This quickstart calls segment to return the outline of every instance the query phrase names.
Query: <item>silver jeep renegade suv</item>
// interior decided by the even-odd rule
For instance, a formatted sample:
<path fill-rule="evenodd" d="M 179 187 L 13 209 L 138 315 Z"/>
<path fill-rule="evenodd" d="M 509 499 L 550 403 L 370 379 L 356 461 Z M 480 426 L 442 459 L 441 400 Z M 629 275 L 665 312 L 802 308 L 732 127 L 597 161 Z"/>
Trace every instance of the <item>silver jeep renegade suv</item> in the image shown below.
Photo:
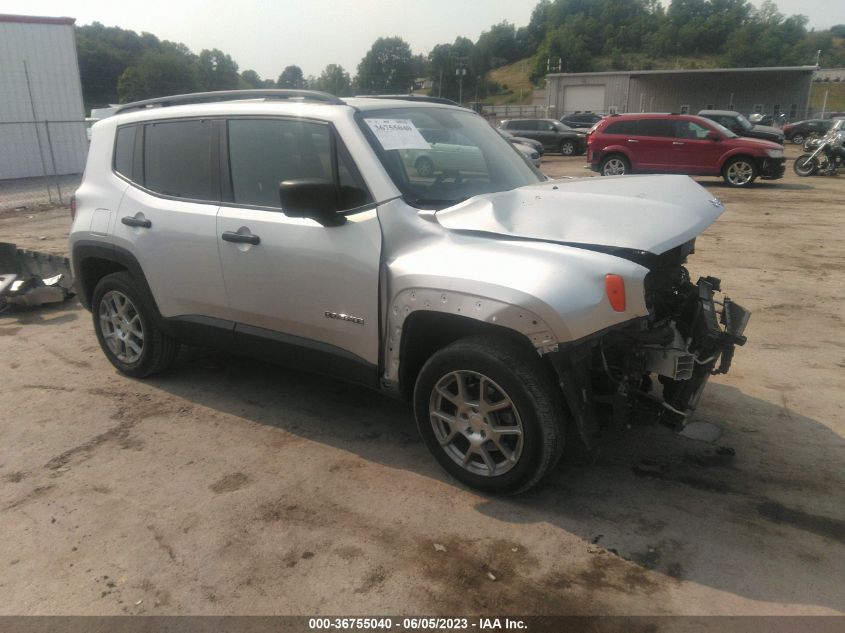
<path fill-rule="evenodd" d="M 129 104 L 94 126 L 84 180 L 78 190 L 70 244 L 78 294 L 92 313 L 96 335 L 110 363 L 128 376 L 145 377 L 171 365 L 181 343 L 219 347 L 410 397 L 421 435 L 440 464 L 459 481 L 487 492 L 514 493 L 531 487 L 557 464 L 567 440 L 594 451 L 603 426 L 656 420 L 681 428 L 695 408 L 709 375 L 728 371 L 735 345 L 742 344 L 748 313 L 730 300 L 714 301 L 720 280 L 708 276 L 692 282 L 684 265 L 698 235 L 723 213 L 722 204 L 686 176 L 645 176 L 548 181 L 478 115 L 459 107 L 413 98 L 337 98 L 309 91 L 243 91 L 179 96 Z"/>

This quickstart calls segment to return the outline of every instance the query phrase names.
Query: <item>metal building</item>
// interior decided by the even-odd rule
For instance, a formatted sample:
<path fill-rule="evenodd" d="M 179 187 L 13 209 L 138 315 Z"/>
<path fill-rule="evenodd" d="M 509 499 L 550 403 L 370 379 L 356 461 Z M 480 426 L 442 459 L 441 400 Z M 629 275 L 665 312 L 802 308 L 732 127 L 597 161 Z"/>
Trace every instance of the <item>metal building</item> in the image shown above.
<path fill-rule="evenodd" d="M 74 19 L 65 17 L 39 17 L 0 14 L 0 180 L 4 179 L 81 173 L 84 168 L 88 144 L 84 119 L 83 100 L 75 42 Z"/>
<path fill-rule="evenodd" d="M 753 68 L 632 71 L 622 71 L 566 74 L 560 73 L 547 75 L 546 97 L 549 116 L 557 118 L 578 111 L 596 112 L 606 114 L 632 112 L 663 112 L 696 113 L 703 109 L 719 109 L 736 110 L 746 114 L 757 112 L 772 114 L 785 113 L 791 120 L 806 117 L 815 66 Z"/>

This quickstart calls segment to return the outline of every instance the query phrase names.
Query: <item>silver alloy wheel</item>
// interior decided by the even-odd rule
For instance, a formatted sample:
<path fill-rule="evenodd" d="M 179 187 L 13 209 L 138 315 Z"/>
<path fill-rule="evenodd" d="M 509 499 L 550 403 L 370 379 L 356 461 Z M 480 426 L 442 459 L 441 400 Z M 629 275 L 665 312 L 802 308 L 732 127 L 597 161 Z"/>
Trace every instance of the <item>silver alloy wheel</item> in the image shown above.
<path fill-rule="evenodd" d="M 568 156 L 575 154 L 575 144 L 571 141 L 563 141 L 560 146 L 560 154 Z"/>
<path fill-rule="evenodd" d="M 726 178 L 733 186 L 742 186 L 747 184 L 753 179 L 754 173 L 754 166 L 743 160 L 737 160 L 730 164 L 726 171 Z"/>
<path fill-rule="evenodd" d="M 106 293 L 101 299 L 98 310 L 101 333 L 109 349 L 120 362 L 127 364 L 131 364 L 138 361 L 143 353 L 144 345 L 144 332 L 140 316 L 135 306 L 127 296 L 119 291 L 113 290 Z"/>
<path fill-rule="evenodd" d="M 608 176 L 619 175 L 625 175 L 626 171 L 626 166 L 624 162 L 621 158 L 609 158 L 604 164 L 602 171 L 602 175 Z"/>
<path fill-rule="evenodd" d="M 502 388 L 488 377 L 475 371 L 459 370 L 448 373 L 439 380 L 433 389 L 429 402 L 429 416 L 435 437 L 445 452 L 454 462 L 472 473 L 488 477 L 502 475 L 510 470 L 517 464 L 523 449 L 523 426 L 518 412 L 512 400 Z"/>
<path fill-rule="evenodd" d="M 791 141 L 795 144 L 802 144 L 805 140 L 804 136 L 802 134 L 798 133 L 794 135 L 793 135 Z"/>

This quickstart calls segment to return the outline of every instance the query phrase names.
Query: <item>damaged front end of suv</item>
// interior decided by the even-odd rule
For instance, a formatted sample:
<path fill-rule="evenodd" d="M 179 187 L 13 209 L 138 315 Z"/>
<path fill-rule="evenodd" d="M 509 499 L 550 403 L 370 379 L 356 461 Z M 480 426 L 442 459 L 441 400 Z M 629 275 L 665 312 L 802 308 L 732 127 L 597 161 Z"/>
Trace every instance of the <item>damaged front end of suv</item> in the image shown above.
<path fill-rule="evenodd" d="M 610 180 L 584 179 L 551 183 L 500 194 L 440 212 L 437 220 L 451 231 L 500 239 L 502 257 L 513 240 L 521 240 L 525 249 L 532 243 L 554 244 L 565 248 L 555 252 L 563 266 L 578 265 L 578 277 L 585 285 L 567 286 L 562 273 L 535 278 L 532 291 L 553 310 L 550 319 L 538 308 L 557 335 L 556 345 L 536 348 L 555 368 L 564 397 L 585 446 L 594 450 L 603 427 L 609 424 L 620 427 L 657 421 L 680 430 L 696 408 L 710 375 L 728 372 L 736 345 L 744 345 L 749 312 L 721 293 L 720 280 L 708 275 L 693 281 L 685 265 L 695 249 L 696 238 L 724 212 L 723 204 L 686 176 L 635 176 Z M 553 253 L 545 251 L 536 255 L 546 261 Z M 604 281 L 603 293 L 595 289 Z"/>
<path fill-rule="evenodd" d="M 719 301 L 720 279 L 708 275 L 692 282 L 685 264 L 695 245 L 694 239 L 659 256 L 635 251 L 616 250 L 613 254 L 636 262 L 650 270 L 645 278 L 645 300 L 649 315 L 560 348 L 548 356 L 560 378 L 560 383 L 582 440 L 588 448 L 594 449 L 602 426 L 608 423 L 620 426 L 658 422 L 679 430 L 683 427 L 696 408 L 710 375 L 728 373 L 736 346 L 745 345 L 744 331 L 750 316 L 749 312 L 725 295 Z"/>

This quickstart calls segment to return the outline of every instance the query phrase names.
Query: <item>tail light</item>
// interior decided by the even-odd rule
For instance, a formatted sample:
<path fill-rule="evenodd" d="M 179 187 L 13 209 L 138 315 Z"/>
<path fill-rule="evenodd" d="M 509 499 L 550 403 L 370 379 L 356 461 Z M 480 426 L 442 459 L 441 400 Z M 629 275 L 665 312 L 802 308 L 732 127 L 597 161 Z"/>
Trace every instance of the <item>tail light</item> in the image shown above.
<path fill-rule="evenodd" d="M 75 194 L 71 196 L 70 203 L 70 213 L 72 221 L 75 220 L 76 213 L 77 209 L 77 202 Z"/>
<path fill-rule="evenodd" d="M 614 311 L 620 312 L 624 312 L 626 308 L 625 289 L 624 279 L 620 276 L 615 274 L 607 274 L 605 278 L 605 287 L 607 296 Z"/>

